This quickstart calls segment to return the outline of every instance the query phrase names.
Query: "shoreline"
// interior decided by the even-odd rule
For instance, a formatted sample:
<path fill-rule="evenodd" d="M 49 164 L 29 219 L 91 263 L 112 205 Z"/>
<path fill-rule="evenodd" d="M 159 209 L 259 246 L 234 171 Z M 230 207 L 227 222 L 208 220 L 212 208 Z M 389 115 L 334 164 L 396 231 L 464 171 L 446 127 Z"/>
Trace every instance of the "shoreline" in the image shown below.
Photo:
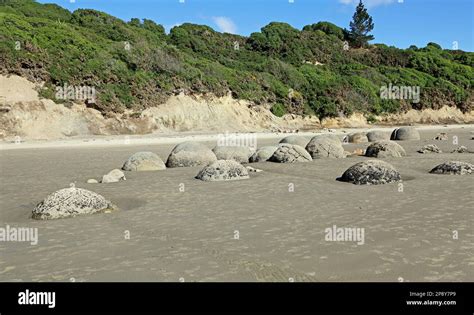
<path fill-rule="evenodd" d="M 28 140 L 24 142 L 16 143 L 12 141 L 0 141 L 0 151 L 6 150 L 29 149 L 66 148 L 103 147 L 145 145 L 176 144 L 186 141 L 195 141 L 199 142 L 216 141 L 219 135 L 224 133 L 212 132 L 191 132 L 159 133 L 139 135 L 117 135 L 95 136 L 82 136 L 63 139 L 47 140 Z M 352 132 L 362 132 L 370 130 L 382 130 L 389 131 L 401 126 L 389 126 L 375 125 L 368 128 L 335 128 L 323 129 L 313 132 L 284 133 L 268 132 L 228 132 L 228 134 L 249 134 L 256 135 L 257 139 L 270 139 L 281 138 L 292 135 L 303 136 L 314 136 L 320 134 L 330 133 L 339 135 L 348 134 Z M 450 125 L 423 125 L 413 126 L 420 130 L 432 130 L 455 129 L 474 128 L 474 124 L 454 124 Z"/>

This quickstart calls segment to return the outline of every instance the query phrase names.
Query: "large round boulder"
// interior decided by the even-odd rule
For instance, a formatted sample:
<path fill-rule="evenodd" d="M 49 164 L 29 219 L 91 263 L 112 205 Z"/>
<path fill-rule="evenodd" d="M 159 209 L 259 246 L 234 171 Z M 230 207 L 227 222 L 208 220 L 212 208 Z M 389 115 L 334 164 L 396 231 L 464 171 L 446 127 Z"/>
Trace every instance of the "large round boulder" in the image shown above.
<path fill-rule="evenodd" d="M 188 141 L 179 144 L 176 146 L 174 148 L 167 159 L 166 166 L 171 168 L 178 167 L 189 167 L 209 164 L 217 160 L 216 155 L 209 148 L 202 144 L 197 142 Z"/>
<path fill-rule="evenodd" d="M 407 155 L 403 147 L 397 143 L 389 140 L 390 141 L 380 141 L 370 144 L 366 150 L 365 156 L 370 157 L 382 158 L 393 157 L 402 157 Z"/>
<path fill-rule="evenodd" d="M 311 155 L 302 147 L 297 145 L 287 144 L 289 143 L 280 144 L 276 151 L 274 152 L 269 161 L 273 162 L 282 163 L 286 163 L 307 162 L 312 161 Z"/>
<path fill-rule="evenodd" d="M 400 181 L 401 177 L 398 171 L 390 164 L 386 162 L 379 160 L 368 160 L 366 161 L 360 162 L 348 168 L 338 180 L 346 182 L 350 182 L 357 185 L 376 185 L 390 183 Z"/>
<path fill-rule="evenodd" d="M 437 166 L 430 171 L 430 173 L 437 174 L 462 175 L 465 175 L 474 173 L 474 165 L 466 162 L 454 161 L 448 161 Z"/>
<path fill-rule="evenodd" d="M 266 146 L 258 149 L 249 159 L 250 163 L 260 162 L 267 161 L 274 153 L 278 148 L 278 146 Z"/>
<path fill-rule="evenodd" d="M 349 134 L 345 139 L 348 143 L 364 143 L 368 142 L 368 139 L 365 133 L 360 132 L 356 132 L 356 133 Z"/>
<path fill-rule="evenodd" d="M 79 188 L 72 187 L 59 190 L 47 197 L 34 208 L 32 217 L 33 219 L 42 220 L 56 219 L 88 214 L 111 211 L 116 209 L 116 207 L 102 196 L 94 192 Z"/>
<path fill-rule="evenodd" d="M 340 140 L 338 138 L 337 140 L 331 137 L 327 137 L 315 136 L 310 141 L 306 147 L 306 149 L 310 154 L 313 159 L 326 158 L 344 158 L 345 156 L 344 149 Z"/>
<path fill-rule="evenodd" d="M 243 166 L 237 162 L 233 160 L 218 160 L 206 166 L 197 174 L 196 178 L 205 181 L 224 181 L 235 180 L 248 179 L 249 177 L 248 170 Z"/>
<path fill-rule="evenodd" d="M 234 160 L 240 163 L 248 163 L 250 157 L 255 151 L 249 147 L 245 146 L 217 146 L 212 149 L 218 160 Z"/>
<path fill-rule="evenodd" d="M 128 158 L 124 164 L 121 170 L 130 171 L 151 171 L 167 169 L 165 165 L 161 158 L 156 154 L 152 152 L 137 152 Z"/>
<path fill-rule="evenodd" d="M 386 140 L 390 140 L 390 132 L 377 130 L 375 130 L 367 132 L 366 136 L 367 136 L 369 142 L 373 142 Z"/>
<path fill-rule="evenodd" d="M 413 127 L 402 127 L 394 130 L 391 135 L 391 140 L 398 140 L 402 141 L 409 140 L 420 140 L 420 135 L 417 129 Z"/>
<path fill-rule="evenodd" d="M 285 143 L 296 145 L 298 145 L 304 148 L 305 148 L 308 143 L 310 139 L 307 138 L 307 137 L 291 135 L 284 138 L 279 142 L 280 144 Z"/>

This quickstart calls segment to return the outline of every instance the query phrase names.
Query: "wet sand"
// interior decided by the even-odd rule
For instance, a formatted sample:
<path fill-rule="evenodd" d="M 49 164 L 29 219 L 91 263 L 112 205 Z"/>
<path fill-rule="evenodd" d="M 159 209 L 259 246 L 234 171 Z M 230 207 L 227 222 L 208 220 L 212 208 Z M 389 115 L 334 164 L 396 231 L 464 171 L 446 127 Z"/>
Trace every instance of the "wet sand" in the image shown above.
<path fill-rule="evenodd" d="M 143 150 L 156 152 L 165 161 L 174 144 L 129 145 L 56 148 L 35 148 L 0 151 L 0 227 L 38 227 L 39 239 L 38 245 L 16 242 L 0 242 L 0 281 L 285 281 L 446 281 L 474 281 L 474 175 L 456 176 L 428 174 L 433 167 L 450 159 L 474 163 L 474 154 L 449 153 L 457 146 L 452 144 L 452 136 L 457 135 L 460 144 L 474 152 L 474 142 L 471 138 L 472 127 L 421 130 L 422 141 L 399 141 L 407 152 L 408 157 L 384 159 L 399 170 L 403 179 L 403 191 L 399 192 L 399 185 L 360 186 L 335 181 L 349 166 L 369 158 L 363 157 L 316 160 L 310 163 L 278 164 L 269 162 L 249 164 L 265 172 L 251 174 L 248 180 L 225 182 L 203 182 L 193 178 L 202 167 L 177 168 L 154 172 L 126 172 L 127 181 L 109 184 L 86 184 L 86 179 L 99 177 L 115 168 L 119 168 L 131 154 Z M 120 208 L 118 212 L 49 221 L 35 221 L 29 218 L 34 206 L 52 192 L 71 184 L 100 193 Z M 365 244 L 359 246 L 354 242 L 329 242 L 325 240 L 325 229 L 334 226 L 365 228 Z M 443 154 L 420 154 L 415 151 L 425 144 L 436 144 L 443 150 Z M 430 140 L 440 131 L 449 133 L 449 141 Z M 258 147 L 277 143 L 278 139 L 263 139 L 258 142 Z M 346 150 L 365 148 L 368 144 L 346 144 Z M 453 231 L 458 231 L 458 239 L 453 239 Z M 294 192 L 289 191 L 289 184 L 294 184 Z M 235 231 L 239 233 L 239 239 L 234 239 Z M 215 143 L 204 142 L 212 148 Z"/>

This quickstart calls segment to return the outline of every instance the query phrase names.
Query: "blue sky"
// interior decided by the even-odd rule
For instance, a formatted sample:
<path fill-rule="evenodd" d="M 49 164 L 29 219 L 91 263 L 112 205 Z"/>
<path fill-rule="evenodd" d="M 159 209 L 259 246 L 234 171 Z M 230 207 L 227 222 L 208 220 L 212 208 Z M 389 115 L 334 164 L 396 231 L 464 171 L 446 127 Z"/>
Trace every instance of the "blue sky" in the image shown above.
<path fill-rule="evenodd" d="M 134 17 L 151 19 L 168 29 L 185 22 L 210 25 L 213 29 L 244 35 L 249 35 L 272 21 L 286 22 L 297 28 L 320 21 L 329 21 L 341 27 L 348 27 L 358 0 L 45 0 L 41 3 L 55 3 L 72 11 L 78 8 L 90 8 L 100 10 L 127 21 Z M 406 48 L 412 44 L 422 47 L 432 40 L 445 48 L 452 49 L 455 41 L 460 49 L 474 52 L 474 0 L 364 0 L 369 12 L 373 17 L 375 25 L 373 33 L 375 37 L 374 43 L 384 43 L 402 48 Z"/>

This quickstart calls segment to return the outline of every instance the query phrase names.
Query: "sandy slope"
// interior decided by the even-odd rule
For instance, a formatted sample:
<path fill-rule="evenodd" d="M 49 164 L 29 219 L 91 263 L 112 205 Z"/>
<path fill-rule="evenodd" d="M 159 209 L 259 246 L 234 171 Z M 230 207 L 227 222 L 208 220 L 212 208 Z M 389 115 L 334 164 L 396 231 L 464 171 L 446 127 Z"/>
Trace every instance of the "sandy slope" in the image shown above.
<path fill-rule="evenodd" d="M 298 281 L 397 281 L 400 277 L 407 281 L 474 281 L 474 225 L 473 176 L 454 176 L 432 175 L 427 172 L 437 164 L 452 159 L 474 163 L 474 154 L 454 154 L 422 155 L 415 152 L 423 144 L 435 143 L 448 153 L 454 147 L 451 141 L 430 141 L 439 130 L 427 129 L 421 131 L 423 141 L 399 142 L 407 149 L 408 157 L 388 160 L 402 173 L 404 189 L 399 193 L 397 184 L 363 187 L 335 181 L 347 167 L 366 158 L 358 157 L 289 165 L 270 163 L 253 164 L 265 172 L 252 174 L 249 180 L 221 183 L 206 183 L 193 179 L 200 167 L 172 169 L 157 172 L 127 173 L 127 181 L 113 184 L 84 184 L 88 178 L 100 176 L 113 168 L 119 167 L 130 154 L 142 150 L 153 150 L 165 159 L 174 144 L 87 146 L 61 148 L 38 148 L 0 151 L 0 223 L 20 227 L 37 227 L 39 231 L 39 244 L 35 246 L 23 243 L 0 242 L 0 281 L 177 281 L 182 278 L 186 281 L 288 281 L 290 277 Z M 28 217 L 36 203 L 55 190 L 68 186 L 72 181 L 77 186 L 93 190 L 109 198 L 121 208 L 119 212 L 46 222 L 33 221 Z M 328 242 L 324 240 L 324 229 L 333 225 L 365 228 L 365 244 L 358 246 L 350 242 Z M 474 150 L 474 140 L 470 140 L 472 128 L 442 129 L 451 136 L 458 136 L 460 144 Z M 278 139 L 260 139 L 259 146 L 276 143 Z M 366 146 L 350 144 L 345 147 L 350 150 Z M 459 231 L 459 239 L 453 239 L 452 230 Z M 290 193 L 287 186 L 294 183 L 295 191 Z M 239 231 L 240 240 L 233 239 L 235 230 Z M 124 238 L 126 230 L 130 232 L 131 239 Z M 179 192 L 180 184 L 184 184 L 185 192 Z M 211 147 L 214 142 L 205 142 Z"/>
<path fill-rule="evenodd" d="M 280 118 L 273 115 L 266 106 L 257 106 L 245 100 L 237 100 L 230 97 L 211 97 L 180 95 L 172 96 L 164 103 L 140 112 L 129 111 L 119 114 L 110 114 L 106 118 L 97 111 L 82 104 L 74 104 L 68 107 L 46 99 L 40 99 L 36 90 L 38 86 L 24 78 L 13 76 L 0 76 L 0 138 L 10 142 L 17 138 L 24 140 L 44 140 L 65 139 L 76 136 L 118 135 L 155 134 L 159 135 L 176 132 L 252 132 L 315 131 L 324 128 L 354 128 L 369 127 L 366 118 L 361 114 L 355 113 L 351 117 L 331 118 L 320 120 L 316 117 L 305 117 L 289 114 Z M 438 110 L 409 111 L 405 113 L 377 117 L 379 124 L 389 125 L 406 124 L 474 123 L 474 111 L 464 114 L 455 108 L 444 107 Z"/>

